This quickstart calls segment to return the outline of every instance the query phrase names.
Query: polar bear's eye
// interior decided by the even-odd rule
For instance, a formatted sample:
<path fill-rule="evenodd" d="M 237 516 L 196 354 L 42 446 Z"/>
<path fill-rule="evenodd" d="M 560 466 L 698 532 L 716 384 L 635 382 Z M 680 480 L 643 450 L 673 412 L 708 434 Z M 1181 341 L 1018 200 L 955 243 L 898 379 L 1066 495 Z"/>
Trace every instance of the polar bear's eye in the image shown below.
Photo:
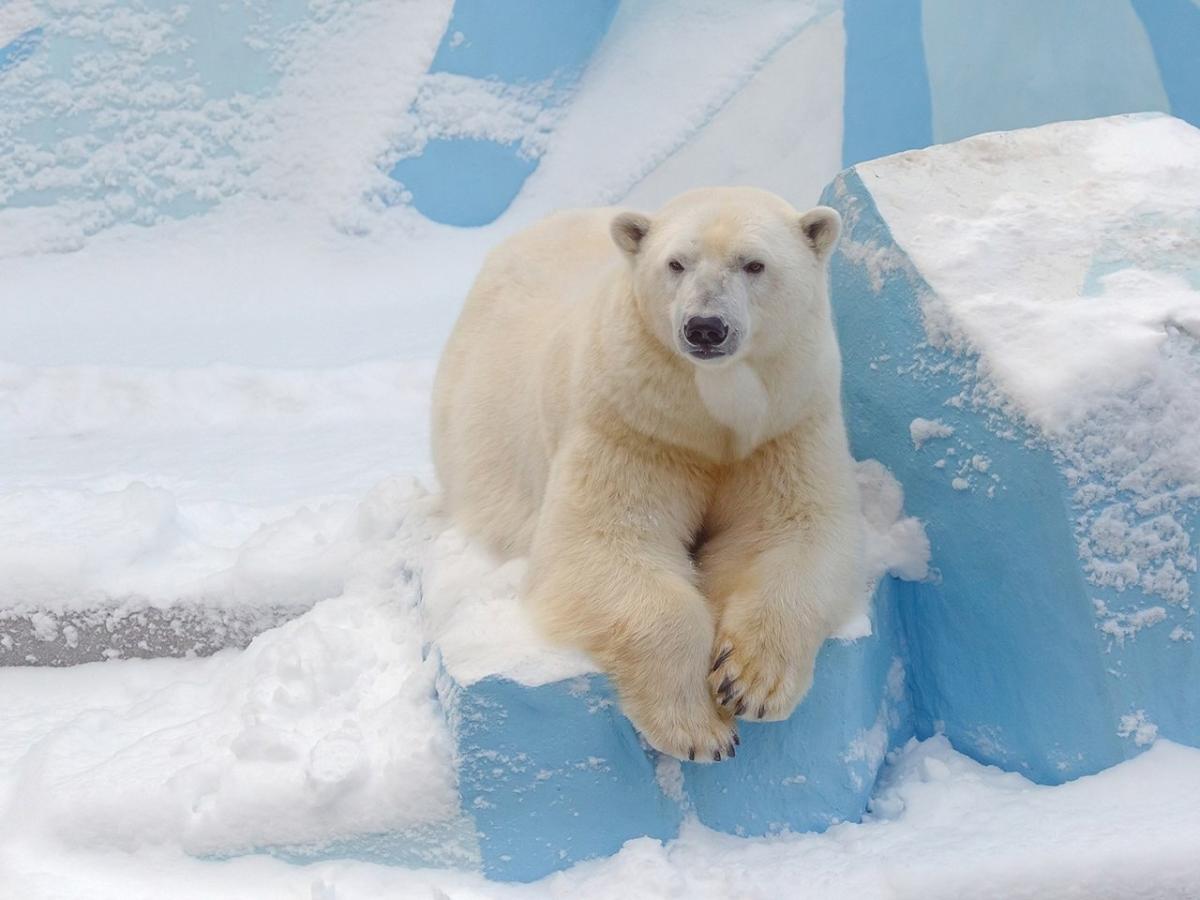
<path fill-rule="evenodd" d="M 671 259 L 668 264 L 669 268 L 674 272 L 679 273 L 684 271 L 684 266 L 678 259 Z"/>
<path fill-rule="evenodd" d="M 752 261 L 743 266 L 743 271 L 749 274 L 754 275 L 759 274 L 764 271 L 765 265 L 760 261 Z"/>

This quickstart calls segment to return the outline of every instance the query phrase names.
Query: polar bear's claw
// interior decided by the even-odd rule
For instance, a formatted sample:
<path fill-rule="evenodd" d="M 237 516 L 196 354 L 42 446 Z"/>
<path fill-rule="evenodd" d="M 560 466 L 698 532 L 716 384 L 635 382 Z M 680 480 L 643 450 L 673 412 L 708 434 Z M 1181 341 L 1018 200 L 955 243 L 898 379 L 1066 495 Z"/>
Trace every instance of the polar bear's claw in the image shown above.
<path fill-rule="evenodd" d="M 717 657 L 711 666 L 710 673 L 715 673 L 725 662 L 733 651 L 733 647 L 727 647 Z"/>
<path fill-rule="evenodd" d="M 715 658 L 720 664 L 709 674 L 709 682 L 719 706 L 735 717 L 741 717 L 772 721 L 786 719 L 806 692 L 811 681 L 811 654 L 803 647 L 792 647 L 755 632 L 749 632 L 734 641 L 727 631 L 717 645 L 720 649 Z"/>

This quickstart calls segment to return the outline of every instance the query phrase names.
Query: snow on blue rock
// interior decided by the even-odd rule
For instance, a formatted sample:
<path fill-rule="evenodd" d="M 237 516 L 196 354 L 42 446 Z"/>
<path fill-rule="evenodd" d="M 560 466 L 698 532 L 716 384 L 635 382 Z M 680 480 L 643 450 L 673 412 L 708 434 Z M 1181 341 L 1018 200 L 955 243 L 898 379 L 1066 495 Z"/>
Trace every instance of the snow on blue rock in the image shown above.
<path fill-rule="evenodd" d="M 549 647 L 536 635 L 518 598 L 523 561 L 498 565 L 452 529 L 432 538 L 421 568 L 422 612 L 431 652 L 441 661 L 438 691 L 457 748 L 456 759 L 463 812 L 475 821 L 483 871 L 493 879 L 529 881 L 584 859 L 610 855 L 635 836 L 674 837 L 686 813 L 713 829 L 743 836 L 818 829 L 861 818 L 887 750 L 907 740 L 913 733 L 896 619 L 897 597 L 913 587 L 895 577 L 882 577 L 869 616 L 865 611 L 824 647 L 818 659 L 814 687 L 793 716 L 785 723 L 743 723 L 737 757 L 714 765 L 685 764 L 648 749 L 622 714 L 606 678 L 582 655 Z M 858 466 L 868 537 L 870 583 L 888 573 L 913 579 L 925 577 L 928 546 L 919 523 L 902 515 L 900 488 L 881 465 L 870 460 Z"/>
<path fill-rule="evenodd" d="M 1165 116 L 1131 116 L 996 133 L 862 164 L 840 176 L 824 197 L 843 212 L 847 229 L 830 275 L 845 366 L 845 395 L 854 452 L 880 459 L 903 482 L 908 510 L 925 522 L 939 579 L 915 602 L 901 605 L 918 737 L 940 731 L 973 756 L 1051 784 L 1099 770 L 1139 752 L 1157 736 L 1200 744 L 1200 655 L 1195 639 L 1200 480 L 1200 134 L 1195 128 Z"/>

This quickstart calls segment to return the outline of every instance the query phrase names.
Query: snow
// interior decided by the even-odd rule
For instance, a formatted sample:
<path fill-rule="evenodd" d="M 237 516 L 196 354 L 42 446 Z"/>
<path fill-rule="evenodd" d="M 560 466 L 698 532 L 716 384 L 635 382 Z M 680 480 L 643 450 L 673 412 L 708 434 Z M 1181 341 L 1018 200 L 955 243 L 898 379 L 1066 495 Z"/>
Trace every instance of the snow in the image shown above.
<path fill-rule="evenodd" d="M 930 341 L 977 358 L 977 389 L 957 400 L 1001 409 L 1029 425 L 1059 453 L 1083 514 L 1077 528 L 1080 552 L 1092 583 L 1121 590 L 1132 586 L 1170 603 L 1186 604 L 1197 559 L 1184 528 L 1187 506 L 1200 496 L 1200 352 L 1200 222 L 1194 198 L 1200 195 L 1200 131 L 1178 119 L 1149 115 L 1060 123 L 1019 131 L 980 135 L 955 144 L 881 159 L 858 167 L 897 243 L 908 254 L 930 289 L 923 297 L 925 325 Z M 923 188 L 933 181 L 952 186 L 933 195 Z M 914 421 L 914 444 L 931 433 Z"/>
<path fill-rule="evenodd" d="M 1131 738 L 1136 746 L 1146 746 L 1154 743 L 1157 737 L 1158 729 L 1156 725 L 1148 719 L 1144 710 L 1139 709 L 1132 713 L 1121 717 L 1117 736 Z"/>
<path fill-rule="evenodd" d="M 1197 249 L 1195 196 L 1200 190 L 1200 174 L 1193 163 L 1200 151 L 1200 132 L 1180 120 L 1151 116 L 1130 123 L 1122 117 L 978 136 L 956 144 L 891 157 L 870 164 L 870 189 L 894 235 L 933 289 L 924 312 L 931 336 L 978 352 L 984 373 L 1023 415 L 1048 433 L 1058 434 L 1092 413 L 1097 403 L 1134 385 L 1139 377 L 1154 370 L 1169 327 L 1200 330 L 1200 302 L 1188 276 Z M 920 188 L 932 177 L 954 185 L 954 190 L 931 198 Z M 1095 271 L 1095 257 L 1111 262 L 1112 271 Z M 1081 158 L 1092 163 L 1089 172 L 1073 171 Z M 1144 215 L 1154 215 L 1157 227 L 1145 228 Z"/>
<path fill-rule="evenodd" d="M 1137 610 L 1131 613 L 1112 612 L 1102 600 L 1096 599 L 1094 602 L 1097 618 L 1102 619 L 1098 625 L 1099 630 L 1113 638 L 1120 644 L 1124 644 L 1125 640 L 1133 637 L 1143 629 L 1161 623 L 1167 619 L 1167 610 L 1161 606 L 1153 606 Z"/>
<path fill-rule="evenodd" d="M 919 450 L 927 442 L 934 439 L 950 437 L 954 432 L 954 428 L 938 420 L 933 420 L 917 417 L 911 421 L 909 429 L 914 448 Z"/>
<path fill-rule="evenodd" d="M 885 466 L 874 459 L 857 463 L 856 473 L 867 536 L 865 546 L 865 569 L 871 590 L 885 573 L 909 581 L 919 581 L 929 577 L 930 545 L 920 521 L 903 513 L 903 488 Z"/>
<path fill-rule="evenodd" d="M 135 662 L 50 672 L 58 683 L 29 684 L 29 671 L 0 671 L 5 688 L 23 687 L 21 705 L 4 711 L 0 796 L 13 800 L 44 798 L 50 784 L 66 788 L 65 800 L 85 801 L 76 823 L 58 800 L 30 821 L 29 808 L 6 803 L 0 825 L 0 864 L 10 896 L 31 898 L 82 896 L 130 900 L 163 896 L 249 898 L 419 896 L 469 898 L 628 897 L 780 897 L 871 900 L 951 898 L 1090 898 L 1119 900 L 1191 900 L 1200 871 L 1194 840 L 1200 826 L 1200 751 L 1160 740 L 1144 754 L 1104 772 L 1057 787 L 1043 787 L 959 755 L 939 736 L 894 752 L 865 822 L 835 826 L 823 834 L 786 835 L 750 840 L 712 832 L 691 821 L 672 842 L 636 838 L 610 859 L 588 862 L 530 885 L 498 885 L 466 871 L 383 866 L 353 861 L 317 862 L 301 868 L 262 856 L 217 861 L 189 858 L 138 818 L 138 800 L 154 778 L 140 778 L 132 757 L 145 751 L 149 774 L 158 772 L 163 744 L 179 741 L 185 761 L 199 759 L 186 748 L 187 725 L 161 721 L 165 733 L 108 760 L 104 753 L 120 741 L 101 732 L 147 702 L 161 717 L 170 691 L 185 697 L 205 696 L 200 670 L 228 667 L 227 657 L 208 660 Z M 332 772 L 352 781 L 353 754 L 338 746 L 319 762 L 258 758 L 257 770 Z M 69 777 L 98 761 L 121 779 L 80 798 L 79 779 Z M 184 803 L 167 803 L 157 817 L 170 837 Z M 411 779 L 389 796 L 402 805 L 428 787 Z M 196 773 L 172 786 L 182 793 L 204 779 Z M 260 827 L 296 830 L 265 817 Z M 83 737 L 99 733 L 101 744 L 92 748 Z M 209 814 L 233 816 L 213 803 Z"/>
<path fill-rule="evenodd" d="M 130 660 L 60 669 L 4 668 L 0 672 L 6 702 L 0 732 L 0 843 L 7 845 L 17 833 L 23 840 L 54 839 L 69 847 L 131 851 L 144 847 L 169 846 L 195 855 L 243 852 L 267 845 L 314 844 L 354 835 L 454 826 L 459 804 L 448 736 L 433 694 L 434 663 L 422 660 L 419 630 L 414 624 L 417 585 L 405 565 L 407 543 L 396 536 L 412 497 L 412 488 L 393 481 L 372 492 L 355 511 L 353 529 L 362 542 L 352 585 L 301 617 L 261 635 L 246 650 L 190 660 Z M 447 843 L 441 848 L 452 861 L 469 860 L 469 846 L 461 850 Z"/>
<path fill-rule="evenodd" d="M 585 655 L 549 645 L 539 634 L 525 606 L 520 602 L 519 593 L 526 565 L 522 558 L 500 563 L 442 519 L 428 524 L 428 550 L 421 562 L 423 594 L 422 610 L 424 634 L 438 650 L 444 670 L 460 685 L 466 687 L 486 677 L 499 675 L 532 687 L 596 671 L 596 665 Z"/>
<path fill-rule="evenodd" d="M 51 78 L 38 55 L 5 73 L 0 123 L 0 609 L 28 615 L 35 640 L 80 644 L 79 614 L 100 609 L 102 628 L 147 608 L 286 609 L 295 619 L 210 658 L 123 660 L 60 669 L 0 668 L 0 892 L 19 898 L 495 896 L 884 897 L 1190 897 L 1200 876 L 1200 753 L 1161 739 L 1143 709 L 1122 719 L 1122 736 L 1149 751 L 1102 774 L 1050 789 L 972 762 L 937 737 L 895 754 L 866 822 L 821 833 L 744 841 L 689 822 L 677 841 L 632 840 L 621 853 L 523 887 L 489 884 L 473 872 L 475 834 L 461 816 L 450 740 L 433 692 L 439 664 L 463 685 L 496 673 L 533 685 L 590 671 L 587 659 L 542 646 L 516 599 L 523 564 L 492 561 L 439 519 L 427 451 L 428 396 L 438 351 L 484 253 L 506 234 L 552 207 L 623 200 L 652 206 L 684 184 L 733 180 L 781 187 L 799 207 L 811 202 L 840 159 L 843 28 L 836 2 L 763 2 L 752 15 L 730 4 L 625 2 L 569 106 L 547 114 L 536 85 L 515 89 L 426 72 L 451 10 L 449 0 L 330 0 L 304 5 L 220 5 L 221 14 L 246 15 L 240 51 L 254 58 L 260 84 L 225 85 L 219 54 L 198 73 L 173 72 L 162 60 L 202 37 L 184 6 L 132 7 L 112 0 L 14 1 L 0 7 L 0 45 L 35 25 L 78 46 L 71 78 Z M 898 189 L 886 214 L 913 259 L 948 260 L 930 282 L 957 310 L 929 309 L 946 340 L 970 344 L 1003 394 L 1086 468 L 1085 443 L 1129 410 L 1087 407 L 1108 387 L 1129 384 L 1170 422 L 1198 422 L 1193 399 L 1169 389 L 1186 369 L 1195 335 L 1190 169 L 1194 138 L 1167 120 L 1146 120 L 1142 136 L 1109 134 L 1102 125 L 1061 126 L 1036 154 L 1007 154 L 1003 138 L 981 138 L 978 176 L 1037 186 L 1035 197 L 1013 198 L 1020 229 L 1044 242 L 1004 269 L 1005 294 L 978 296 L 964 279 L 1005 218 L 972 206 L 970 192 L 901 210 Z M 405 206 L 383 163 L 401 151 L 447 133 L 518 141 L 542 162 L 508 215 L 494 226 L 467 232 L 433 226 Z M 1103 583 L 1145 578 L 1178 601 L 1172 570 L 1195 562 L 1169 525 L 1196 432 L 1143 423 L 1128 450 L 1155 449 L 1132 473 L 1118 457 L 1100 457 L 1101 475 L 1157 510 L 1149 531 L 1122 496 L 1087 532 Z M 1061 283 L 1051 276 L 1079 236 L 1056 233 L 1040 211 L 1062 202 L 1120 215 L 1143 198 L 1168 211 L 1159 246 L 1112 247 L 1140 266 Z M 930 545 L 886 468 L 860 462 L 869 577 L 928 578 Z M 257 849 L 327 848 L 361 835 L 386 835 L 408 868 L 342 860 L 299 866 L 265 856 L 222 857 Z M 800 80 L 829 87 L 803 116 L 824 124 L 819 141 L 769 112 Z M 1078 187 L 1052 177 L 1058 145 L 1095 144 L 1095 171 Z M 1157 623 L 1153 612 L 1099 615 L 1101 632 L 1122 641 Z M 1038 326 L 1028 341 L 990 331 L 1002 307 L 1015 304 Z M 1104 569 L 1105 548 L 1138 539 L 1144 556 L 1132 572 Z M 885 721 L 864 732 L 851 753 L 874 761 L 884 751 Z M 713 151 L 746 132 L 763 138 L 742 156 Z M 936 420 L 914 420 L 913 443 L 938 437 Z M 887 182 L 924 179 L 897 158 Z M 1032 365 L 1054 352 L 1067 362 L 1058 376 Z M 871 631 L 861 616 L 839 635 L 849 640 Z M 1124 323 L 1109 336 L 1095 327 L 1104 316 Z M 662 764 L 661 781 L 678 784 L 679 767 Z M 1116 178 L 1132 161 L 1143 181 Z M 1162 271 L 1164 247 L 1182 263 Z M 1132 317 L 1125 299 L 1150 297 Z M 13 642 L 0 618 L 0 648 Z"/>
<path fill-rule="evenodd" d="M 736 109 L 738 93 L 746 87 L 770 96 L 786 96 L 799 75 L 840 80 L 842 37 L 824 30 L 825 41 L 804 41 L 809 58 L 829 62 L 823 71 L 785 47 L 808 27 L 837 10 L 832 0 L 770 0 L 756 4 L 753 15 L 736 5 L 710 0 L 658 2 L 638 0 L 622 3 L 577 92 L 555 130 L 553 141 L 509 213 L 523 219 L 551 207 L 599 205 L 623 201 L 652 208 L 675 194 L 677 184 L 721 183 L 732 173 L 719 169 L 726 154 L 689 154 L 688 145 L 693 138 L 704 140 L 704 130 L 745 127 L 772 128 L 776 143 L 793 143 L 792 133 L 762 120 L 762 108 Z M 826 103 L 839 112 L 822 111 L 822 116 L 837 115 L 819 141 L 809 139 L 815 159 L 797 160 L 800 172 L 789 171 L 787 185 L 799 191 L 789 198 L 798 206 L 814 203 L 825 182 L 840 167 L 840 91 L 833 83 Z M 766 178 L 762 167 L 778 164 L 779 154 L 757 156 L 738 173 L 743 183 Z M 768 71 L 777 52 L 787 60 Z M 665 163 L 661 189 L 652 183 Z"/>

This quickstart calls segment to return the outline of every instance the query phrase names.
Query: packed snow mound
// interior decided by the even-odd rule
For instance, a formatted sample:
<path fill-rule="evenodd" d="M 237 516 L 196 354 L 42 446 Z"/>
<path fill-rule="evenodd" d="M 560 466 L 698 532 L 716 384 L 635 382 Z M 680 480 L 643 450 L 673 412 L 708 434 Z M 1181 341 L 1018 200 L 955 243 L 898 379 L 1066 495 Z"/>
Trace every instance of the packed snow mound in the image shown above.
<path fill-rule="evenodd" d="M 233 366 L 173 370 L 103 366 L 0 367 L 0 428 L 5 436 L 6 477 L 14 486 L 0 492 L 0 526 L 8 536 L 0 552 L 0 594 L 7 612 L 67 612 L 197 603 L 213 607 L 250 606 L 303 608 L 342 591 L 347 561 L 359 549 L 351 517 L 362 494 L 400 466 L 417 475 L 428 472 L 425 430 L 432 366 L 420 363 L 378 362 L 318 370 L 271 370 Z"/>

